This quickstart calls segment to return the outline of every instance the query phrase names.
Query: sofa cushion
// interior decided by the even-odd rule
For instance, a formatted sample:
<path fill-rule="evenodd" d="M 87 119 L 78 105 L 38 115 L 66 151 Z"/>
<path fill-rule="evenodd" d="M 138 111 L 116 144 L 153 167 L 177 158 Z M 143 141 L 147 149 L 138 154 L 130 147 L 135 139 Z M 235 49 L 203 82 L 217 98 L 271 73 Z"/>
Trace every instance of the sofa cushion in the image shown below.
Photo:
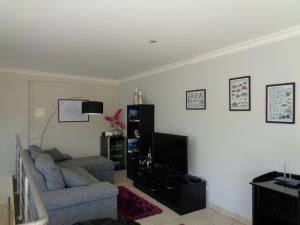
<path fill-rule="evenodd" d="M 116 198 L 118 194 L 118 188 L 111 184 L 106 182 L 100 182 L 86 186 L 71 188 L 67 188 L 59 190 L 53 191 L 43 192 L 42 195 L 43 200 L 48 211 L 51 210 L 55 210 L 68 207 L 97 201 L 112 198 Z M 92 210 L 92 208 L 88 208 L 85 210 Z M 110 203 L 113 204 L 114 200 Z"/>
<path fill-rule="evenodd" d="M 47 190 L 49 191 L 61 189 L 65 188 L 65 185 L 60 169 L 55 163 L 50 155 L 46 154 L 40 154 L 36 160 L 35 165 L 37 169 L 43 176 L 45 178 Z"/>
<path fill-rule="evenodd" d="M 39 146 L 35 145 L 31 145 L 28 149 L 30 153 L 31 158 L 35 161 L 38 157 L 39 155 L 44 153 L 43 151 Z"/>
<path fill-rule="evenodd" d="M 38 188 L 41 192 L 47 191 L 47 189 L 46 185 L 45 180 L 42 174 L 37 170 L 28 150 L 24 150 L 24 161 L 26 157 L 26 159 L 29 163 L 33 177 Z"/>
<path fill-rule="evenodd" d="M 71 168 L 62 168 L 61 170 L 65 184 L 66 186 L 70 188 L 75 187 L 86 186 L 90 184 L 91 184 L 88 179 L 89 175 L 90 177 L 89 173 L 82 168 L 80 167 L 75 167 Z M 82 173 L 81 169 L 82 170 L 85 171 L 87 174 Z"/>
<path fill-rule="evenodd" d="M 75 173 L 76 173 L 85 178 L 89 183 L 89 184 L 98 183 L 99 181 L 99 180 L 86 170 L 84 168 L 80 167 L 69 167 L 67 168 L 62 168 L 62 170 L 64 169 L 68 169 L 74 172 Z"/>
<path fill-rule="evenodd" d="M 73 159 L 60 162 L 57 163 L 58 166 L 62 168 L 75 167 L 82 167 L 88 171 L 89 172 L 93 172 L 109 170 L 114 170 L 114 163 L 110 160 L 101 156 L 89 156 L 91 157 L 87 157 L 75 158 Z"/>
<path fill-rule="evenodd" d="M 48 154 L 53 158 L 54 162 L 58 162 L 71 159 L 72 158 L 68 155 L 63 153 L 56 148 L 51 149 L 45 150 L 44 149 L 44 153 Z"/>

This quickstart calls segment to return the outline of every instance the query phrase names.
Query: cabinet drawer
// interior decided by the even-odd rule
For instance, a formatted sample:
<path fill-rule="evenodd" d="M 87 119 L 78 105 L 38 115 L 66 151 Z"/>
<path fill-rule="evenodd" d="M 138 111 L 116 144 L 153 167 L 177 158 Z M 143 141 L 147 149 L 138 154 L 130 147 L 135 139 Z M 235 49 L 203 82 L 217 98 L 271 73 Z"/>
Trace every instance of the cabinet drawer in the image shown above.
<path fill-rule="evenodd" d="M 275 216 L 278 217 L 285 219 L 285 218 L 292 222 L 292 221 L 296 221 L 297 215 L 297 198 L 296 198 L 292 196 L 288 196 L 285 194 L 271 190 L 260 188 L 258 192 L 258 207 L 259 209 Z"/>
<path fill-rule="evenodd" d="M 177 206 L 180 204 L 180 192 L 179 187 L 177 187 L 170 185 L 165 185 L 163 189 L 163 194 L 166 199 L 171 203 Z"/>

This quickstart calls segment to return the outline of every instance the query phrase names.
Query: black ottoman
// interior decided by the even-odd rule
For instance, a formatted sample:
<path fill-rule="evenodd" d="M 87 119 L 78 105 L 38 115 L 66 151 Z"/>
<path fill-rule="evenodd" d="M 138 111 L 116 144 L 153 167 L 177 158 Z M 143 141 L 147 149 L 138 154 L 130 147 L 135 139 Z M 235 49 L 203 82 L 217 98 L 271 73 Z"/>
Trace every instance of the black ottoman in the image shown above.
<path fill-rule="evenodd" d="M 102 219 L 97 219 L 91 220 L 80 222 L 73 224 L 74 225 L 140 225 L 140 224 L 136 222 L 131 220 L 121 219 L 115 220 L 108 218 L 104 218 Z"/>

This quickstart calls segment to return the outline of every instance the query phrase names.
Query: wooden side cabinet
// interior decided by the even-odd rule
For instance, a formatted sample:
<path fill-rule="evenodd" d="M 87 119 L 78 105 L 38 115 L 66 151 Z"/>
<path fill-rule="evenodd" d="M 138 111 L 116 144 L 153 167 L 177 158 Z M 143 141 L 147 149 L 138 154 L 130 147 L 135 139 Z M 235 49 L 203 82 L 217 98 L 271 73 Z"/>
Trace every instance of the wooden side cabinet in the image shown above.
<path fill-rule="evenodd" d="M 256 178 L 251 182 L 252 186 L 252 194 L 253 200 L 252 204 L 253 208 L 253 225 L 300 225 L 300 202 L 299 193 L 300 189 L 296 189 L 284 186 L 277 184 L 274 178 L 281 176 L 284 174 L 275 171 L 260 176 Z M 300 179 L 299 175 L 291 175 L 295 179 Z"/>

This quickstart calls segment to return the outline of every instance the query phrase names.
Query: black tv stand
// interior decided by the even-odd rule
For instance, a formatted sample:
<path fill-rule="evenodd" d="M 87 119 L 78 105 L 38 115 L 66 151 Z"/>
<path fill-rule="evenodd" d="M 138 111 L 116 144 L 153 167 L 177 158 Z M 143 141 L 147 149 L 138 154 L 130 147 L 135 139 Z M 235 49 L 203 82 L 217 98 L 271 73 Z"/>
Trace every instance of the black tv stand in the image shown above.
<path fill-rule="evenodd" d="M 167 175 L 166 178 L 167 180 L 173 178 L 177 178 L 181 176 L 174 174 L 169 174 L 171 175 Z"/>
<path fill-rule="evenodd" d="M 147 194 L 181 215 L 205 208 L 206 206 L 206 181 L 200 179 L 196 180 L 191 178 L 187 175 L 180 175 L 172 174 L 161 176 L 157 174 L 152 174 L 154 175 L 147 176 L 142 179 L 136 180 L 134 182 L 134 186 Z"/>

